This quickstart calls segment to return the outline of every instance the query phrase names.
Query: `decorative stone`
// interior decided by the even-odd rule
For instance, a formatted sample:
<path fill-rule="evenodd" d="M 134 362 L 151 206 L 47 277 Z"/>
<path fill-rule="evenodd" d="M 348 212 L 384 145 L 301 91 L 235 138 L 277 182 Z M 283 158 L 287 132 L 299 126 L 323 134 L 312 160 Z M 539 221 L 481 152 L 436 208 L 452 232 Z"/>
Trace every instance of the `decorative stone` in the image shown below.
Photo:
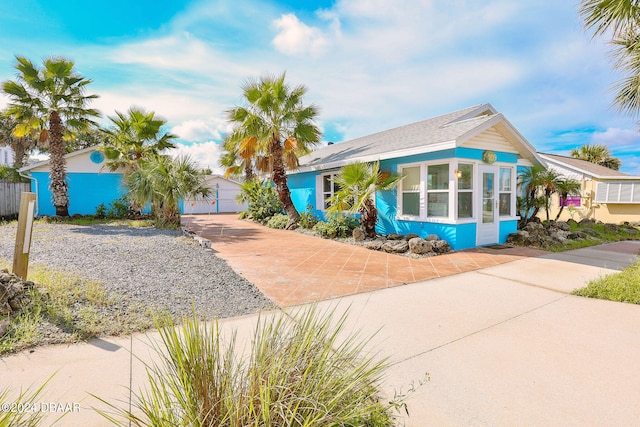
<path fill-rule="evenodd" d="M 425 240 L 430 241 L 436 241 L 440 240 L 438 236 L 435 234 L 429 234 L 425 239 Z"/>
<path fill-rule="evenodd" d="M 568 235 L 567 238 L 573 240 L 580 239 L 584 239 L 588 236 L 587 235 L 585 232 L 581 231 L 575 231 L 577 232 L 573 232 Z"/>
<path fill-rule="evenodd" d="M 451 250 L 450 246 L 447 241 L 443 240 L 438 240 L 432 242 L 434 252 L 439 254 L 446 253 L 450 252 Z"/>
<path fill-rule="evenodd" d="M 414 233 L 409 233 L 403 238 L 407 241 L 411 241 L 410 240 L 415 238 L 419 238 L 419 235 L 418 235 Z"/>
<path fill-rule="evenodd" d="M 418 238 L 413 238 L 408 241 L 409 247 L 410 252 L 414 254 L 423 254 L 428 253 L 433 251 L 433 241 L 429 241 L 416 237 Z"/>
<path fill-rule="evenodd" d="M 355 228 L 352 233 L 352 235 L 353 239 L 357 242 L 363 242 L 366 236 L 365 232 L 360 228 Z"/>
<path fill-rule="evenodd" d="M 374 250 L 381 250 L 382 246 L 384 242 L 381 240 L 371 240 L 373 241 L 368 241 L 364 242 L 363 247 L 367 249 Z"/>
<path fill-rule="evenodd" d="M 519 230 L 515 232 L 508 235 L 507 239 L 507 243 L 520 244 L 524 244 L 525 242 L 530 236 L 529 232 L 523 230 Z"/>
<path fill-rule="evenodd" d="M 7 334 L 8 331 L 9 321 L 8 319 L 4 319 L 3 321 L 0 321 L 0 338 Z"/>
<path fill-rule="evenodd" d="M 391 233 L 385 236 L 389 240 L 404 240 L 404 236 L 401 234 Z"/>
<path fill-rule="evenodd" d="M 566 222 L 557 222 L 555 225 L 557 228 L 563 231 L 571 231 L 571 229 L 570 225 Z"/>
<path fill-rule="evenodd" d="M 381 249 L 386 252 L 391 253 L 402 253 L 406 252 L 409 248 L 409 244 L 406 240 L 402 239 L 403 240 L 389 240 L 382 245 Z"/>
<path fill-rule="evenodd" d="M 539 223 L 535 222 L 529 222 L 528 224 L 523 227 L 523 230 L 528 232 L 531 234 L 537 234 L 544 233 L 545 229 L 543 225 Z"/>

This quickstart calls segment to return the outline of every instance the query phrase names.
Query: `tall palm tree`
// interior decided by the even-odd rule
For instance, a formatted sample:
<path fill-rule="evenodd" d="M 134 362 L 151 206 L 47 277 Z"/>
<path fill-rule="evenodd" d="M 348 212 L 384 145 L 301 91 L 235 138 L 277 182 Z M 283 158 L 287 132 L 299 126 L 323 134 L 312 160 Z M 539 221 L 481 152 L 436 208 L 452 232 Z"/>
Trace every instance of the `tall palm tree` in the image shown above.
<path fill-rule="evenodd" d="M 106 166 L 113 171 L 123 168 L 126 172 L 136 169 L 141 160 L 157 156 L 163 150 L 176 147 L 172 141 L 178 136 L 167 132 L 163 133 L 162 128 L 166 124 L 165 120 L 156 116 L 154 112 L 148 112 L 138 107 L 132 107 L 125 113 L 116 111 L 116 116 L 109 116 L 112 125 L 103 131 L 108 138 L 103 150 L 107 159 Z"/>
<path fill-rule="evenodd" d="M 636 0 L 581 0 L 579 13 L 583 19 L 585 27 L 594 31 L 594 36 L 610 35 L 614 47 L 613 55 L 615 59 L 614 68 L 628 75 L 612 87 L 615 93 L 614 104 L 620 110 L 633 116 L 637 116 L 640 111 L 640 3 Z"/>
<path fill-rule="evenodd" d="M 234 176 L 238 176 L 244 173 L 244 181 L 246 182 L 251 180 L 255 177 L 253 164 L 259 150 L 258 141 L 255 136 L 248 136 L 239 141 L 233 138 L 238 134 L 227 135 L 223 143 L 224 152 L 220 159 L 220 165 L 226 168 L 225 173 L 225 177 Z"/>
<path fill-rule="evenodd" d="M 307 89 L 302 85 L 291 88 L 285 81 L 285 74 L 275 77 L 264 77 L 257 81 L 249 81 L 243 85 L 243 94 L 245 106 L 236 107 L 227 111 L 227 117 L 234 127 L 230 137 L 237 141 L 255 137 L 257 145 L 264 148 L 265 155 L 258 159 L 259 167 L 268 165 L 275 188 L 288 216 L 287 229 L 298 223 L 300 216 L 292 201 L 288 185 L 286 169 L 295 169 L 298 164 L 298 156 L 308 153 L 312 147 L 319 143 L 321 132 L 314 122 L 318 114 L 317 108 L 313 105 L 305 106 L 302 101 Z"/>
<path fill-rule="evenodd" d="M 568 196 L 573 195 L 579 195 L 581 190 L 581 186 L 580 182 L 572 179 L 562 178 L 558 178 L 555 183 L 555 189 L 559 196 L 560 200 L 560 208 L 554 220 L 558 221 L 562 213 L 566 203 Z"/>
<path fill-rule="evenodd" d="M 10 97 L 6 112 L 18 122 L 14 130 L 14 136 L 23 137 L 31 135 L 35 130 L 40 131 L 40 142 L 48 141 L 51 167 L 49 183 L 57 216 L 69 216 L 68 184 L 66 180 L 65 144 L 63 138 L 67 132 L 86 129 L 97 124 L 90 119 L 101 116 L 97 110 L 88 108 L 88 104 L 98 95 L 85 95 L 86 86 L 92 82 L 74 71 L 74 62 L 60 57 L 45 58 L 42 68 L 37 67 L 26 57 L 16 56 L 17 63 L 15 67 L 19 73 L 15 81 L 10 80 L 2 83 L 2 90 Z"/>
<path fill-rule="evenodd" d="M 537 215 L 541 207 L 544 206 L 544 198 L 537 196 L 544 181 L 544 175 L 546 168 L 539 165 L 535 165 L 525 169 L 518 175 L 518 185 L 522 190 L 523 196 L 518 198 L 518 208 L 521 218 L 520 225 L 524 225 Z"/>
<path fill-rule="evenodd" d="M 25 160 L 29 153 L 36 148 L 37 138 L 33 135 L 21 137 L 17 137 L 14 133 L 17 122 L 11 117 L 0 112 L 0 146 L 8 146 L 14 151 L 14 162 L 13 166 L 16 170 L 23 166 Z"/>
<path fill-rule="evenodd" d="M 600 144 L 587 145 L 583 145 L 578 148 L 574 149 L 570 153 L 572 157 L 610 168 L 617 171 L 621 165 L 620 160 L 611 156 L 611 154 L 607 146 Z"/>
<path fill-rule="evenodd" d="M 154 155 L 141 160 L 137 167 L 125 175 L 124 180 L 129 196 L 134 203 L 140 206 L 150 205 L 158 225 L 180 226 L 180 218 L 179 201 L 188 197 L 197 196 L 205 197 L 209 196 L 211 190 L 205 180 L 205 176 L 188 156 L 180 156 L 176 160 L 166 155 Z"/>
<path fill-rule="evenodd" d="M 396 187 L 402 178 L 397 174 L 380 171 L 379 162 L 368 163 L 356 162 L 343 167 L 335 177 L 334 182 L 339 188 L 329 200 L 329 212 L 336 212 L 360 213 L 360 226 L 368 237 L 375 237 L 375 229 L 377 221 L 377 210 L 374 199 L 376 191 L 388 191 Z"/>
<path fill-rule="evenodd" d="M 558 183 L 561 178 L 554 170 L 547 169 L 540 173 L 539 180 L 539 189 L 541 189 L 543 193 L 544 201 L 544 205 L 546 216 L 546 220 L 549 221 L 550 217 L 550 206 L 551 196 L 557 191 L 557 187 Z"/>

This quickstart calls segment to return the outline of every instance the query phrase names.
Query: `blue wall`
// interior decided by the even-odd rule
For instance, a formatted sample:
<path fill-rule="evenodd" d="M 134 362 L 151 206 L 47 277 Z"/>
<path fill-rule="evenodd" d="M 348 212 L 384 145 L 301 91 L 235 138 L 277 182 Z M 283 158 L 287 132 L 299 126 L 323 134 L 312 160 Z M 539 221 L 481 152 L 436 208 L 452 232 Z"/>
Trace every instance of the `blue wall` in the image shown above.
<path fill-rule="evenodd" d="M 69 193 L 69 211 L 70 215 L 77 214 L 95 214 L 97 206 L 102 202 L 107 206 L 126 192 L 122 185 L 122 174 L 106 173 L 102 174 L 90 173 L 68 173 L 67 181 L 69 185 L 68 189 Z M 49 172 L 32 172 L 32 177 L 36 179 L 38 183 L 38 189 L 35 188 L 35 182 L 32 180 L 32 191 L 37 192 L 38 196 L 38 211 L 39 215 L 55 215 L 55 208 L 52 202 L 52 195 L 49 188 Z"/>
<path fill-rule="evenodd" d="M 428 222 L 400 220 L 396 219 L 397 211 L 397 190 L 384 192 L 379 192 L 376 196 L 376 201 L 379 217 L 376 229 L 379 234 L 399 233 L 403 234 L 414 233 L 421 237 L 425 237 L 430 234 L 436 234 L 442 239 L 446 239 L 454 250 L 476 247 L 476 223 L 452 224 L 444 224 Z M 440 151 L 385 160 L 380 161 L 381 170 L 397 172 L 399 164 L 416 163 L 434 160 L 449 159 L 455 158 L 481 161 L 484 150 L 460 147 Z M 328 171 L 297 173 L 289 176 L 289 185 L 293 202 L 299 212 L 306 210 L 307 205 L 316 206 L 316 176 Z M 499 243 L 504 243 L 508 235 L 517 230 L 517 220 L 512 220 L 500 221 Z M 515 164 L 518 160 L 518 155 L 512 153 L 496 152 L 498 162 Z M 324 213 L 316 208 L 314 212 L 319 218 L 324 218 Z"/>

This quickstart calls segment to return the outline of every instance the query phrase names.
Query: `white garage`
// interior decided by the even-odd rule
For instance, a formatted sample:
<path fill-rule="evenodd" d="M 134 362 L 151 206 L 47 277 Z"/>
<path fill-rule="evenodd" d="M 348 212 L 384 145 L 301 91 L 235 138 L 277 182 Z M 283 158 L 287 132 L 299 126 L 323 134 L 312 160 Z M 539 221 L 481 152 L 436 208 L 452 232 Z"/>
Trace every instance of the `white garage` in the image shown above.
<path fill-rule="evenodd" d="M 235 199 L 241 192 L 241 183 L 224 177 L 220 175 L 210 175 L 206 180 L 211 190 L 209 197 L 205 200 L 200 199 L 196 200 L 185 200 L 183 206 L 183 214 L 201 214 L 232 213 L 247 210 L 247 203 L 240 203 Z"/>

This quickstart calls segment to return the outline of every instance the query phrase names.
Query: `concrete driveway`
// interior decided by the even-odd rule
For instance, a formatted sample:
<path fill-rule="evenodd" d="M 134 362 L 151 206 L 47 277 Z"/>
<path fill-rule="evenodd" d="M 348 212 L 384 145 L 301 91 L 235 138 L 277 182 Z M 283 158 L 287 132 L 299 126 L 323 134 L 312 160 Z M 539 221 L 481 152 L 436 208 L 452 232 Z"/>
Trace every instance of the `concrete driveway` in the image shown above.
<path fill-rule="evenodd" d="M 571 289 L 582 287 L 588 280 L 616 271 L 633 262 L 640 251 L 640 242 L 621 242 L 597 247 L 537 257 L 518 257 L 508 262 L 401 286 L 387 287 L 316 303 L 322 308 L 349 309 L 348 331 L 360 331 L 365 336 L 377 333 L 368 347 L 380 357 L 388 357 L 391 366 L 383 388 L 387 395 L 402 394 L 429 375 L 430 380 L 410 394 L 407 401 L 410 415 L 402 420 L 406 426 L 618 426 L 640 425 L 640 306 L 570 296 Z M 0 387 L 18 388 L 41 383 L 57 371 L 47 389 L 48 401 L 82 402 L 82 410 L 67 415 L 58 425 L 109 425 L 89 408 L 100 405 L 86 393 L 126 403 L 128 398 L 127 386 L 145 386 L 142 365 L 129 357 L 129 349 L 145 361 L 150 355 L 143 341 L 157 339 L 157 333 L 144 337 L 104 339 L 85 344 L 41 348 L 0 359 Z M 224 329 L 237 329 L 240 336 L 249 337 L 257 316 L 222 321 Z M 249 252 L 256 235 L 240 244 Z M 293 313 L 300 305 L 283 309 Z"/>

